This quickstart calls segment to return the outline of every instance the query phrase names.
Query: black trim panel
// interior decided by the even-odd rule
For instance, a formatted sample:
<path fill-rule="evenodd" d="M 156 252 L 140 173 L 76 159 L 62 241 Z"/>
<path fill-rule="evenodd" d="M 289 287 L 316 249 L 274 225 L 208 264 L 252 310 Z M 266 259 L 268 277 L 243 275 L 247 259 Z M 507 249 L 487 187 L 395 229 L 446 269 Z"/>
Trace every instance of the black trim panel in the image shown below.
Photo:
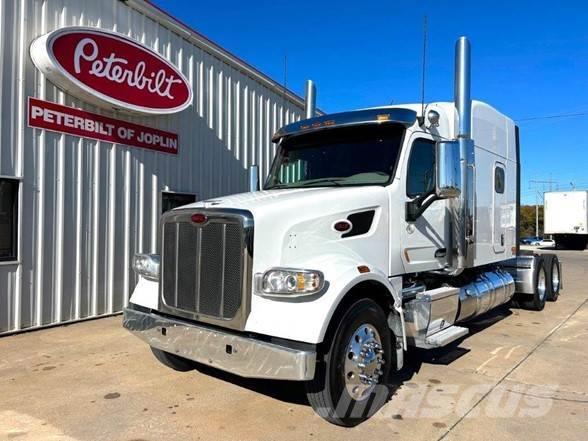
<path fill-rule="evenodd" d="M 352 226 L 352 229 L 341 236 L 343 238 L 351 237 L 361 235 L 368 233 L 372 225 L 375 213 L 375 209 L 352 214 L 347 217 L 347 220 L 351 222 Z"/>

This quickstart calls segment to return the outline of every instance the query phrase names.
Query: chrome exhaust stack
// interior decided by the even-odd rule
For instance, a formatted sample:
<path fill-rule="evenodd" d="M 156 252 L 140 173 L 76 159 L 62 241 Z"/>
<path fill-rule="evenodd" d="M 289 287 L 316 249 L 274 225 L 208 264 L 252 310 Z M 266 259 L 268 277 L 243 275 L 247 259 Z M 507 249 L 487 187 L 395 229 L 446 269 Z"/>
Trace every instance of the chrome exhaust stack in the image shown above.
<path fill-rule="evenodd" d="M 454 100 L 458 116 L 457 138 L 469 139 L 471 135 L 471 50 L 469 40 L 465 37 L 461 37 L 456 41 L 455 54 L 455 59 Z"/>
<path fill-rule="evenodd" d="M 314 117 L 316 113 L 316 86 L 312 80 L 307 80 L 306 84 L 305 95 L 305 118 L 308 119 Z"/>
<path fill-rule="evenodd" d="M 455 129 L 460 153 L 460 171 L 462 187 L 458 202 L 458 207 L 454 224 L 454 236 L 456 243 L 457 257 L 454 265 L 455 273 L 460 273 L 465 268 L 473 266 L 474 258 L 475 232 L 475 199 L 474 176 L 475 169 L 474 152 L 474 145 L 471 135 L 472 107 L 471 100 L 471 52 L 469 40 L 465 37 L 461 37 L 456 41 L 455 58 L 454 101 L 457 114 L 457 124 Z"/>

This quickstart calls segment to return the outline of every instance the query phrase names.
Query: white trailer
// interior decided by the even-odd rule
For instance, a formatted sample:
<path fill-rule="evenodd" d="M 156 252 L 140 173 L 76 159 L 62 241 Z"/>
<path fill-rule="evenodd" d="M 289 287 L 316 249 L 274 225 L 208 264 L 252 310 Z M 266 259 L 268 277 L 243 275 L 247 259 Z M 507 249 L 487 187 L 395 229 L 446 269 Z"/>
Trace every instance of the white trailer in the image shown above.
<path fill-rule="evenodd" d="M 552 235 L 558 248 L 564 248 L 585 249 L 588 242 L 588 191 L 570 191 L 566 192 L 547 192 L 544 196 L 544 234 Z"/>
<path fill-rule="evenodd" d="M 191 369 L 195 361 L 248 377 L 304 381 L 308 398 L 317 413 L 332 423 L 352 427 L 372 415 L 390 397 L 393 374 L 403 366 L 404 353 L 412 347 L 440 348 L 467 335 L 467 321 L 509 301 L 534 310 L 543 310 L 546 299 L 555 300 L 560 290 L 560 267 L 556 255 L 518 255 L 518 231 L 520 184 L 518 131 L 512 120 L 486 104 L 469 99 L 469 42 L 463 36 L 456 45 L 456 102 L 380 107 L 315 117 L 313 87 L 307 89 L 307 119 L 284 126 L 273 137 L 278 152 L 261 191 L 216 198 L 175 209 L 162 216 L 159 254 L 135 256 L 135 269 L 141 277 L 124 315 L 124 326 L 149 344 L 159 361 L 177 370 Z"/>

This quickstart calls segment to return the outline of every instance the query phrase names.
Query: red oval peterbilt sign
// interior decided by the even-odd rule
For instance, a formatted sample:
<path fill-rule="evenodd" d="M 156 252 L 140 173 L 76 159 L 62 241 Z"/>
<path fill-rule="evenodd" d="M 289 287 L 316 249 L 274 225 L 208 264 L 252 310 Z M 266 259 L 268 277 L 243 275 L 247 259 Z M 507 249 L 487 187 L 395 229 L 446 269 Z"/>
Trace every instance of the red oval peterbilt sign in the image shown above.
<path fill-rule="evenodd" d="M 93 28 L 70 27 L 57 30 L 36 39 L 31 46 L 31 57 L 36 66 L 53 82 L 65 90 L 95 104 L 118 110 L 150 114 L 166 114 L 178 112 L 189 106 L 192 101 L 192 89 L 186 78 L 176 67 L 152 50 L 121 34 Z"/>

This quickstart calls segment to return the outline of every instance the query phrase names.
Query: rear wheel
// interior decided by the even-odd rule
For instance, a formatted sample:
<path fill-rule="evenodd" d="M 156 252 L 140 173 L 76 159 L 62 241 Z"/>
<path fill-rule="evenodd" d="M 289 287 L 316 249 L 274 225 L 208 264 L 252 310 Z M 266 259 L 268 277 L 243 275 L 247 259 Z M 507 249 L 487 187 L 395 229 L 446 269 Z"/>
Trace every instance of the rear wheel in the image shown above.
<path fill-rule="evenodd" d="M 558 298 L 561 285 L 560 271 L 559 262 L 557 255 L 553 254 L 549 254 L 544 256 L 544 261 L 546 269 L 547 275 L 547 280 L 549 287 L 546 297 L 548 301 L 556 301 Z"/>
<path fill-rule="evenodd" d="M 513 301 L 513 305 L 525 309 L 540 311 L 544 309 L 545 303 L 548 296 L 551 296 L 551 286 L 549 282 L 544 258 L 542 257 L 537 260 L 537 268 L 535 276 L 534 291 L 534 295 L 522 294 L 518 295 L 516 299 Z"/>
<path fill-rule="evenodd" d="M 150 347 L 157 360 L 166 366 L 177 371 L 184 372 L 189 371 L 194 369 L 194 363 L 190 360 L 184 358 L 161 350 L 156 348 Z"/>
<path fill-rule="evenodd" d="M 393 334 L 388 327 L 385 313 L 379 305 L 370 299 L 362 299 L 352 305 L 337 322 L 337 327 L 326 347 L 323 360 L 317 362 L 315 378 L 306 384 L 308 400 L 316 413 L 329 422 L 343 426 L 354 426 L 364 421 L 376 413 L 387 400 L 390 393 L 387 383 L 391 367 L 395 365 L 396 359 L 392 344 Z"/>

